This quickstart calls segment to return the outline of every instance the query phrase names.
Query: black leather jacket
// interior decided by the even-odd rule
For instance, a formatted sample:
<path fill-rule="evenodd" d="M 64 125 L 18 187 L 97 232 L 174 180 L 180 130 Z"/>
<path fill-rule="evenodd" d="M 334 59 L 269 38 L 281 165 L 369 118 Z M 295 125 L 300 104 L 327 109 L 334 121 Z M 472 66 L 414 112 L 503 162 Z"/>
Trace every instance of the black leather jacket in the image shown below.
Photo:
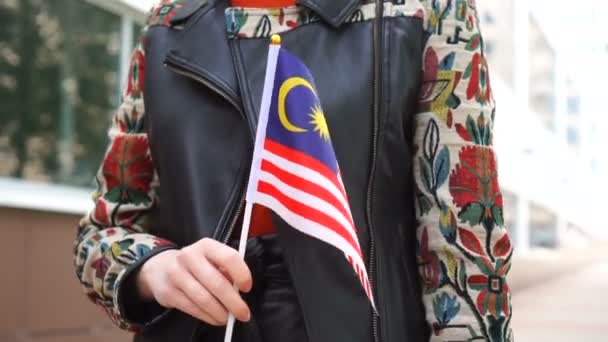
<path fill-rule="evenodd" d="M 304 61 L 313 74 L 327 119 L 378 306 L 378 316 L 374 315 L 358 283 L 344 280 L 353 273 L 346 262 L 326 262 L 340 259 L 333 248 L 302 237 L 277 220 L 280 241 L 301 304 L 310 341 L 421 341 L 472 338 L 496 341 L 509 340 L 510 305 L 502 287 L 487 293 L 503 300 L 500 308 L 473 303 L 485 290 L 467 286 L 468 272 L 475 273 L 475 256 L 485 254 L 491 264 L 502 255 L 507 265 L 511 255 L 490 247 L 505 232 L 493 207 L 488 207 L 492 225 L 463 216 L 464 205 L 453 188 L 459 179 L 450 177 L 458 172 L 459 146 L 478 146 L 491 152 L 489 145 L 472 137 L 469 124 L 492 131 L 493 105 L 490 95 L 474 87 L 485 62 L 466 66 L 480 49 L 474 1 L 416 1 L 362 4 L 357 0 L 301 0 L 296 26 L 280 23 L 294 13 L 286 11 L 275 17 L 261 15 L 256 28 L 246 31 L 251 22 L 227 21 L 227 1 L 189 0 L 168 4 L 167 15 L 155 13 L 144 37 L 142 57 L 133 63 L 145 64 L 145 129 L 137 133 L 147 135 L 149 158 L 157 174 L 149 181 L 160 186 L 145 189 L 152 200 L 144 205 L 146 225 L 134 219 L 116 225 L 114 216 L 105 226 L 94 213 L 83 220 L 77 246 L 77 271 L 90 296 L 108 308 L 119 323 L 140 329 L 136 341 L 221 341 L 221 330 L 211 328 L 178 311 L 166 312 L 158 317 L 147 317 L 144 324 L 133 315 L 131 274 L 149 257 L 167 248 L 186 246 L 206 236 L 229 242 L 242 211 L 263 82 L 270 33 L 281 32 L 284 47 Z M 148 249 L 125 260 L 122 253 L 107 262 L 118 268 L 111 291 L 98 290 L 87 270 L 99 249 L 99 242 L 87 245 L 92 235 L 113 226 L 125 227 L 123 240 L 142 232 L 155 241 Z M 460 229 L 456 239 L 456 213 L 462 225 L 483 225 L 487 231 L 471 229 L 474 241 L 487 241 L 487 248 L 479 250 Z M 139 97 L 131 95 L 141 79 L 136 79 L 127 94 L 135 104 L 122 108 L 137 109 Z M 102 185 L 101 200 L 112 209 L 108 185 Z M 505 279 L 497 268 L 487 279 Z M 113 125 L 120 128 L 122 120 L 119 113 Z M 122 212 L 103 209 L 111 216 Z M 455 322 L 472 330 L 452 327 Z M 484 164 L 492 173 L 494 165 Z M 460 142 L 451 141 L 460 134 Z"/>

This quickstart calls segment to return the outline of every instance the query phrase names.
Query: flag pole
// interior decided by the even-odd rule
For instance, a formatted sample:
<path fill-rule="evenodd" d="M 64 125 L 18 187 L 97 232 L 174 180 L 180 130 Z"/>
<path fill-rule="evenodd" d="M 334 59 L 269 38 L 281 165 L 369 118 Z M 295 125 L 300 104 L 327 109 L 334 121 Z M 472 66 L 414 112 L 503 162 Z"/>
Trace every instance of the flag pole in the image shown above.
<path fill-rule="evenodd" d="M 250 223 L 251 219 L 251 215 L 253 204 L 247 200 L 246 204 L 241 233 L 239 244 L 239 254 L 241 258 L 244 258 L 246 248 L 247 238 L 249 234 Z M 224 342 L 231 342 L 235 323 L 235 318 L 234 314 L 230 313 L 227 322 L 225 337 Z M 237 285 L 233 285 L 233 289 L 237 289 Z"/>
<path fill-rule="evenodd" d="M 260 151 L 262 151 L 265 138 L 266 128 L 268 120 L 268 116 L 272 94 L 278 56 L 281 43 L 281 36 L 274 34 L 271 38 L 262 98 L 262 101 L 259 116 L 251 168 L 248 186 L 246 192 L 246 203 L 238 250 L 241 258 L 244 258 L 248 239 L 251 221 L 251 217 L 254 200 L 251 195 L 255 193 L 255 188 L 258 182 L 261 159 Z M 227 323 L 224 342 L 231 342 L 233 334 L 235 322 L 235 316 L 230 312 Z M 237 285 L 233 285 L 236 290 Z"/>

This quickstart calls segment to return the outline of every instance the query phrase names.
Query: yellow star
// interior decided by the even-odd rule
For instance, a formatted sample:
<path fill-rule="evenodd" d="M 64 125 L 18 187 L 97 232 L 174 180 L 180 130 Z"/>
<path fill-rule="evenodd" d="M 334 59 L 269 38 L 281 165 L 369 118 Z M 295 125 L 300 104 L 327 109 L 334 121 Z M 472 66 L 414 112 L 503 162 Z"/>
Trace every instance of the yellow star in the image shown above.
<path fill-rule="evenodd" d="M 321 107 L 318 105 L 311 108 L 313 112 L 308 115 L 313 119 L 309 122 L 314 126 L 314 131 L 318 131 L 321 138 L 326 141 L 330 141 L 330 137 L 328 125 Z"/>

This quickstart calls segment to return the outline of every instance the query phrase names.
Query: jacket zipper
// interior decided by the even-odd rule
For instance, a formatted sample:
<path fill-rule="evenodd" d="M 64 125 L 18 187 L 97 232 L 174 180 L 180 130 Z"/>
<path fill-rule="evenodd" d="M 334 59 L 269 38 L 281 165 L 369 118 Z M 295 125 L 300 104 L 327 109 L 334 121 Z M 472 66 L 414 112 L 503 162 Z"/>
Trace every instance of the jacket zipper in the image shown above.
<path fill-rule="evenodd" d="M 168 69 L 178 74 L 194 80 L 204 85 L 215 92 L 233 106 L 246 121 L 246 119 L 244 111 L 239 102 L 231 95 L 223 89 L 194 71 L 191 71 L 169 59 L 164 64 Z M 245 206 L 246 191 L 245 191 L 248 180 L 248 175 L 239 190 L 239 198 L 237 202 L 237 206 L 228 226 L 221 231 L 218 235 L 218 240 L 225 244 L 227 244 L 233 234 L 239 219 Z"/>
<path fill-rule="evenodd" d="M 236 227 L 238 221 L 242 214 L 242 212 L 245 206 L 246 194 L 246 189 L 245 184 L 247 184 L 249 177 L 247 176 L 241 187 L 239 191 L 240 195 L 239 199 L 237 203 L 238 206 L 233 216 L 227 229 L 224 234 L 223 239 L 220 234 L 220 241 L 225 244 L 229 244 L 228 243 Z"/>
<path fill-rule="evenodd" d="M 374 53 L 373 57 L 374 65 L 373 88 L 373 111 L 372 144 L 370 172 L 366 198 L 366 213 L 368 221 L 369 236 L 370 240 L 369 275 L 370 285 L 376 295 L 378 292 L 377 285 L 375 281 L 376 271 L 376 250 L 372 214 L 372 208 L 373 186 L 376 167 L 377 150 L 379 130 L 379 120 L 381 100 L 381 78 L 382 56 L 381 52 L 382 42 L 383 4 L 383 0 L 376 0 L 376 17 L 373 24 L 373 47 Z M 372 333 L 374 342 L 380 342 L 379 317 L 376 312 L 372 312 Z"/>

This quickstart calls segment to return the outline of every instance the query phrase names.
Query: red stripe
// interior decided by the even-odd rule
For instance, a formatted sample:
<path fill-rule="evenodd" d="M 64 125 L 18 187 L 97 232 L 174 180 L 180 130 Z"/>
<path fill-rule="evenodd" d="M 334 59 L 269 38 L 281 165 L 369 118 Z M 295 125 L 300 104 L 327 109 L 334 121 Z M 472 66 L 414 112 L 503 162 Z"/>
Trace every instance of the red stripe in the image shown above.
<path fill-rule="evenodd" d="M 283 169 L 279 167 L 275 164 L 267 160 L 262 160 L 261 166 L 261 170 L 274 175 L 284 183 L 323 200 L 327 202 L 340 211 L 342 214 L 352 226 L 354 232 L 354 223 L 350 214 L 341 202 L 329 191 L 325 188 L 304 178 Z"/>
<path fill-rule="evenodd" d="M 318 160 L 298 150 L 293 149 L 267 138 L 264 144 L 264 149 L 265 149 L 273 153 L 294 163 L 298 164 L 318 172 L 333 183 L 342 193 L 345 199 L 348 198 L 342 185 L 338 179 L 337 174 L 324 164 Z"/>
<path fill-rule="evenodd" d="M 359 255 L 362 255 L 360 248 L 357 242 L 353 240 L 351 234 L 337 221 L 332 217 L 323 212 L 295 200 L 286 195 L 273 185 L 267 182 L 260 180 L 258 184 L 258 192 L 272 196 L 285 206 L 289 210 L 294 213 L 306 218 L 323 226 L 333 231 L 346 240 Z"/>
<path fill-rule="evenodd" d="M 359 267 L 359 265 L 354 262 L 354 258 L 352 256 L 348 255 L 347 254 L 347 259 L 349 263 L 353 268 L 359 279 L 366 294 L 371 301 L 371 289 L 369 285 L 369 283 L 365 273 L 363 269 Z"/>
<path fill-rule="evenodd" d="M 354 269 L 362 285 L 367 296 L 371 299 L 371 288 L 363 270 L 355 262 L 354 264 L 354 260 L 351 256 L 347 256 L 348 260 L 351 265 Z"/>
<path fill-rule="evenodd" d="M 350 255 L 347 258 L 349 263 L 353 268 L 360 281 L 364 287 L 365 281 L 365 274 L 359 266 Z"/>

